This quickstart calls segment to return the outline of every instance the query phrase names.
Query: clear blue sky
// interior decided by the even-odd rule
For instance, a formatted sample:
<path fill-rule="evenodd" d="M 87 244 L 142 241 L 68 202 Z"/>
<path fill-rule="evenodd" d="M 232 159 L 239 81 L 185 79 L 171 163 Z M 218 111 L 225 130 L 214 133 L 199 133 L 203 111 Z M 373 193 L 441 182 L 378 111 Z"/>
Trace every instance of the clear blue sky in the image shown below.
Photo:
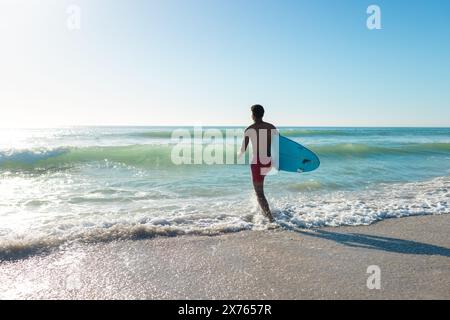
<path fill-rule="evenodd" d="M 450 1 L 438 0 L 390 1 L 336 0 L 321 1 L 211 0 L 146 1 L 83 0 L 2 0 L 0 4 L 0 38 L 3 44 L 0 59 L 0 126 L 111 125 L 245 125 L 250 121 L 249 106 L 258 102 L 266 107 L 267 120 L 279 125 L 320 126 L 450 126 Z M 381 7 L 382 30 L 367 30 L 366 25 L 366 9 L 372 3 Z M 81 9 L 81 30 L 70 31 L 66 26 L 68 4 L 77 4 Z"/>

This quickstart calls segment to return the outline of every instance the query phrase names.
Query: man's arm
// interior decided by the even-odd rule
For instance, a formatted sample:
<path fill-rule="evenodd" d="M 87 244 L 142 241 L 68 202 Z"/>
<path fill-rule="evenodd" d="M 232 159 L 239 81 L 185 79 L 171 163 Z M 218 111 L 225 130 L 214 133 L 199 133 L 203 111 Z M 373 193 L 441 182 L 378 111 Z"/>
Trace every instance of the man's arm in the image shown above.
<path fill-rule="evenodd" d="M 249 137 L 246 135 L 245 134 L 242 142 L 240 153 L 245 153 L 247 149 L 249 142 Z"/>
<path fill-rule="evenodd" d="M 246 151 L 249 143 L 249 137 L 247 133 L 248 127 L 244 132 L 244 137 L 242 143 L 241 148 L 238 154 L 238 156 L 242 156 Z"/>

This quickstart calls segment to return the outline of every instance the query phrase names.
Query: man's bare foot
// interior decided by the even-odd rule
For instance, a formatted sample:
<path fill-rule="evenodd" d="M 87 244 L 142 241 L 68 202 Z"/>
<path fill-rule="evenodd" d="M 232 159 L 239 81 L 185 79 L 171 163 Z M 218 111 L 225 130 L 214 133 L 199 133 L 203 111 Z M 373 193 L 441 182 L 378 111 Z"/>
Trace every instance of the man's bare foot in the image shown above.
<path fill-rule="evenodd" d="M 271 213 L 272 212 L 265 212 L 264 215 L 268 218 L 270 223 L 273 223 L 275 221 Z"/>

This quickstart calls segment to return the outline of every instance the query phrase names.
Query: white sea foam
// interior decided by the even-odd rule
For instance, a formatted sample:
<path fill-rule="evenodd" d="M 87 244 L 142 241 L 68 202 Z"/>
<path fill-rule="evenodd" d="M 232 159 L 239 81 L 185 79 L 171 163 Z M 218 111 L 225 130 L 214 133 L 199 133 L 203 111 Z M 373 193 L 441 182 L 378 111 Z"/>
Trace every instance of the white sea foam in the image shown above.
<path fill-rule="evenodd" d="M 0 259 L 11 259 L 18 258 L 57 247 L 70 242 L 91 243 L 129 239 L 133 240 L 163 236 L 198 235 L 214 235 L 245 230 L 261 230 L 273 227 L 263 219 L 257 208 L 257 204 L 254 198 L 250 201 L 246 200 L 222 200 L 209 203 L 192 201 L 178 208 L 175 204 L 160 209 L 159 216 L 156 208 L 130 213 L 103 215 L 81 215 L 71 218 L 47 219 L 33 229 L 0 229 Z M 279 226 L 290 229 L 330 226 L 343 226 L 366 225 L 389 218 L 417 215 L 446 214 L 450 213 L 450 177 L 441 177 L 429 181 L 380 185 L 371 189 L 356 191 L 343 191 L 303 193 L 270 199 L 271 206 Z"/>
<path fill-rule="evenodd" d="M 277 211 L 280 224 L 289 227 L 303 227 L 307 228 L 324 226 L 361 225 L 368 225 L 384 219 L 417 215 L 446 214 L 450 213 L 450 177 L 440 177 L 430 181 L 379 185 L 378 187 L 361 191 L 338 191 L 327 193 L 313 193 L 301 195 L 295 200 L 290 197 L 274 200 L 274 206 Z"/>

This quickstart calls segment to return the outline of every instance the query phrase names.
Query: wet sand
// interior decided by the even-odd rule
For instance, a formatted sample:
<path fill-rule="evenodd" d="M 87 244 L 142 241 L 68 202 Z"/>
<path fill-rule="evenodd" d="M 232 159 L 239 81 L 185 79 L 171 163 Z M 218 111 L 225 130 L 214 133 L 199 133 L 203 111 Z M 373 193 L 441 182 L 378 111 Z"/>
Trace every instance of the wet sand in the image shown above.
<path fill-rule="evenodd" d="M 326 228 L 311 230 L 289 230 L 249 231 L 210 237 L 204 236 L 187 236 L 83 245 L 72 245 L 62 250 L 18 260 L 0 263 L 0 298 L 5 299 L 208 299 L 450 299 L 450 215 L 435 215 L 386 220 L 369 226 Z M 368 266 L 379 266 L 381 289 L 367 288 Z"/>

